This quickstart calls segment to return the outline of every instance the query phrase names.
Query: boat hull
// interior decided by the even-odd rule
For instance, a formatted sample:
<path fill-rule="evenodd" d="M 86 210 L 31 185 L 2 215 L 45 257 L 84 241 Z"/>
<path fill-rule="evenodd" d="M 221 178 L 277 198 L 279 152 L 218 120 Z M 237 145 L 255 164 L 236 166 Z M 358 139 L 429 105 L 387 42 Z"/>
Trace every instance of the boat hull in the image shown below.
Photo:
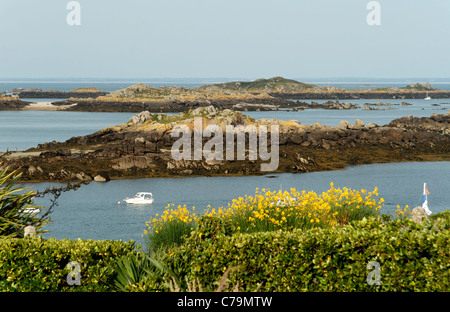
<path fill-rule="evenodd" d="M 153 199 L 149 199 L 145 200 L 141 199 L 137 199 L 131 198 L 133 199 L 125 199 L 125 202 L 128 204 L 151 204 L 153 203 Z"/>

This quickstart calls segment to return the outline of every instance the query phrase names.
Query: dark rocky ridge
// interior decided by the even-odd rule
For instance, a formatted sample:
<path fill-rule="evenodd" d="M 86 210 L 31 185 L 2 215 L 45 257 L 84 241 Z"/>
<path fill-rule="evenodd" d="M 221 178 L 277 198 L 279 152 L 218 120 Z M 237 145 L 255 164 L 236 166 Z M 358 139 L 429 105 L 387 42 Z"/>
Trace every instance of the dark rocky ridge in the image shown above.
<path fill-rule="evenodd" d="M 29 105 L 29 102 L 25 102 L 18 99 L 13 99 L 9 97 L 0 97 L 0 111 L 5 110 L 21 110 L 28 105 Z"/>
<path fill-rule="evenodd" d="M 54 105 L 65 105 L 77 103 L 77 105 L 67 109 L 67 111 L 109 112 L 133 112 L 137 113 L 143 111 L 147 111 L 155 113 L 176 112 L 182 112 L 201 107 L 206 107 L 212 105 L 217 109 L 234 109 L 233 106 L 244 102 L 240 99 L 211 99 L 206 101 L 202 100 L 196 101 L 180 101 L 176 100 L 160 101 L 103 101 L 92 99 L 69 99 L 65 101 L 55 102 Z M 272 110 L 280 108 L 298 106 L 291 101 L 283 99 L 271 98 L 266 99 L 249 99 L 245 101 L 246 104 L 262 104 L 255 106 L 248 105 L 247 110 Z M 247 109 L 243 108 L 238 110 L 246 110 Z"/>
<path fill-rule="evenodd" d="M 440 133 L 444 135 L 450 135 L 450 111 L 446 114 L 433 114 L 429 117 L 425 117 L 409 116 L 393 120 L 389 124 L 390 127 L 394 127 L 411 130 L 420 131 L 432 131 Z"/>
<path fill-rule="evenodd" d="M 393 91 L 395 92 L 387 91 L 358 91 L 351 90 L 347 91 L 342 91 L 312 92 L 307 91 L 303 92 L 291 92 L 287 93 L 283 92 L 269 92 L 270 95 L 277 98 L 292 99 L 309 99 L 318 100 L 337 99 L 341 100 L 362 99 L 424 99 L 427 93 L 424 91 Z M 429 91 L 428 94 L 432 99 L 443 99 L 450 98 L 450 91 L 439 90 L 441 91 Z"/>
<path fill-rule="evenodd" d="M 298 110 L 319 108 L 324 109 L 355 109 L 360 107 L 355 104 L 337 101 L 329 101 L 325 103 L 311 103 L 294 101 L 278 98 L 266 98 L 264 99 L 246 99 L 245 101 L 238 99 L 210 99 L 206 101 L 135 101 L 102 101 L 94 99 L 71 99 L 64 101 L 54 102 L 53 105 L 68 105 L 76 103 L 77 105 L 65 109 L 69 111 L 108 112 L 133 112 L 148 111 L 154 113 L 182 112 L 201 107 L 214 106 L 217 110 L 230 109 L 237 111 L 272 111 L 282 109 Z"/>
<path fill-rule="evenodd" d="M 103 96 L 109 93 L 100 90 L 86 91 L 61 91 L 51 90 L 47 91 L 38 89 L 28 89 L 19 92 L 18 94 L 19 98 L 23 99 L 30 98 L 68 98 L 72 97 L 79 98 L 95 98 L 99 96 Z"/>

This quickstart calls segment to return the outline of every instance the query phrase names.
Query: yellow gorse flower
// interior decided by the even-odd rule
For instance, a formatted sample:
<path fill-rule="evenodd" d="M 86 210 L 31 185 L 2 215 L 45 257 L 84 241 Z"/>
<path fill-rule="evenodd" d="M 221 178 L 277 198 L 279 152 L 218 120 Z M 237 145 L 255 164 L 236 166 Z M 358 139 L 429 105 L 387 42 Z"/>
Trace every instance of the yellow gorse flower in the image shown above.
<path fill-rule="evenodd" d="M 202 215 L 213 216 L 229 221 L 242 231 L 288 229 L 301 227 L 306 228 L 321 226 L 333 226 L 346 223 L 354 219 L 362 218 L 366 214 L 376 215 L 378 210 L 383 206 L 384 199 L 380 198 L 377 202 L 378 191 L 377 187 L 371 193 L 364 189 L 359 191 L 346 188 L 335 188 L 333 183 L 330 183 L 330 189 L 322 194 L 317 194 L 312 191 L 306 192 L 305 190 L 299 191 L 292 187 L 289 191 L 273 191 L 256 188 L 255 195 L 245 195 L 234 200 L 225 207 L 212 208 L 209 204 L 203 213 L 196 213 L 194 207 L 190 210 L 180 205 L 174 210 L 174 204 L 167 205 L 166 209 L 160 216 L 156 215 L 152 220 L 146 223 L 148 229 L 147 233 L 158 233 L 166 222 L 196 223 Z"/>

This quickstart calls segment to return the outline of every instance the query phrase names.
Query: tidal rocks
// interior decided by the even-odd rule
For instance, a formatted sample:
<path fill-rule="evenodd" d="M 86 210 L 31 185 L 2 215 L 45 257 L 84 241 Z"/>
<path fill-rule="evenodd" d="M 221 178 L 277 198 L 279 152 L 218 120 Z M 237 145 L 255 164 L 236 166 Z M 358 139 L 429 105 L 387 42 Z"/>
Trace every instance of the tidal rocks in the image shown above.
<path fill-rule="evenodd" d="M 341 110 L 344 110 L 355 109 L 359 108 L 359 105 L 351 103 L 343 102 L 341 102 L 338 100 L 335 101 L 328 101 L 324 103 L 320 104 L 316 102 L 312 102 L 310 106 L 308 107 L 313 108 L 333 109 Z"/>
<path fill-rule="evenodd" d="M 426 95 L 426 91 L 403 90 L 403 91 L 396 90 L 392 91 L 379 91 L 365 90 L 325 91 L 320 92 L 314 91 L 292 92 L 270 92 L 269 94 L 274 97 L 289 99 L 313 99 L 317 100 L 338 99 L 342 100 L 361 99 L 424 99 Z M 429 95 L 434 99 L 450 98 L 450 91 L 446 90 L 437 90 L 435 91 L 429 91 Z"/>
<path fill-rule="evenodd" d="M 341 129 L 346 129 L 350 128 L 350 123 L 347 121 L 340 121 L 338 124 L 338 128 Z"/>
<path fill-rule="evenodd" d="M 18 94 L 19 98 L 24 98 L 22 99 L 31 98 L 68 98 L 72 97 L 81 98 L 95 98 L 99 96 L 103 96 L 108 94 L 108 93 L 95 88 L 82 88 L 76 89 L 69 91 L 64 91 L 50 90 L 46 91 L 39 89 L 29 89 L 21 90 Z"/>
<path fill-rule="evenodd" d="M 129 123 L 103 129 L 87 136 L 75 137 L 61 143 L 53 142 L 40 145 L 31 152 L 26 153 L 28 157 L 14 157 L 14 151 L 0 158 L 4 166 L 23 171 L 23 181 L 87 181 L 91 179 L 98 181 L 120 178 L 143 177 L 162 177 L 196 175 L 237 175 L 264 174 L 259 167 L 264 162 L 259 158 L 255 160 L 249 158 L 249 141 L 252 134 L 247 130 L 278 126 L 279 132 L 279 163 L 274 172 L 305 172 L 343 168 L 347 165 L 410 160 L 450 160 L 450 136 L 446 134 L 442 135 L 443 129 L 448 129 L 450 115 L 434 115 L 427 118 L 407 117 L 394 120 L 391 124 L 382 126 L 357 120 L 352 124 L 344 120 L 336 127 L 318 124 L 304 125 L 296 121 L 285 121 L 274 119 L 266 119 L 254 120 L 239 112 L 228 110 L 218 110 L 213 106 L 207 106 L 176 115 L 155 115 L 145 111 L 135 115 Z M 245 144 L 245 159 L 227 159 L 225 153 L 225 140 L 222 136 L 223 154 L 222 159 L 206 159 L 204 149 L 201 160 L 185 159 L 174 159 L 172 152 L 173 144 L 180 138 L 172 135 L 175 127 L 184 125 L 192 131 L 197 120 L 202 122 L 203 129 L 209 125 L 215 125 L 224 131 L 228 125 L 239 131 L 233 134 L 235 143 L 238 134 L 242 132 Z M 202 150 L 206 145 L 212 137 L 201 137 Z M 188 146 L 194 150 L 193 141 L 189 141 Z M 260 132 L 254 132 L 259 141 Z M 268 147 L 272 144 L 267 137 Z"/>
<path fill-rule="evenodd" d="M 1 96 L 0 94 L 0 111 L 5 110 L 22 110 L 30 103 L 22 101 L 16 96 Z"/>
<path fill-rule="evenodd" d="M 396 119 L 390 122 L 388 126 L 411 130 L 422 131 L 429 131 L 438 132 L 446 135 L 450 134 L 450 114 L 448 113 L 446 114 L 433 114 L 429 117 L 425 117 L 409 116 Z"/>
<path fill-rule="evenodd" d="M 141 112 L 132 116 L 131 121 L 136 125 L 144 123 L 146 120 L 151 119 L 152 115 L 153 114 L 148 111 L 145 111 Z"/>
<path fill-rule="evenodd" d="M 94 181 L 97 182 L 106 182 L 110 180 L 109 177 L 105 177 L 101 175 L 97 175 L 94 177 Z"/>

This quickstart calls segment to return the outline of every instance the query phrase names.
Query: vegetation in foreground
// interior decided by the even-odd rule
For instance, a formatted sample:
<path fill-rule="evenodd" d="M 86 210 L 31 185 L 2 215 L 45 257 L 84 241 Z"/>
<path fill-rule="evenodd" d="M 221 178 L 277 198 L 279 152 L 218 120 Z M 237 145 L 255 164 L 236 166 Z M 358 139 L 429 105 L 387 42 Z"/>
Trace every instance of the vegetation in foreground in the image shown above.
<path fill-rule="evenodd" d="M 381 197 L 378 201 L 377 187 L 371 192 L 364 190 L 357 191 L 346 188 L 335 188 L 331 182 L 329 190 L 319 195 L 314 192 L 298 191 L 292 187 L 289 191 L 273 191 L 257 188 L 254 196 L 244 196 L 234 200 L 226 207 L 213 208 L 209 207 L 203 212 L 197 213 L 194 206 L 190 211 L 185 205 L 173 208 L 174 204 L 168 206 L 161 216 L 158 215 L 147 223 L 145 234 L 147 238 L 149 249 L 155 250 L 181 244 L 185 236 L 195 229 L 199 220 L 202 216 L 217 217 L 227 223 L 232 228 L 233 232 L 244 233 L 262 232 L 278 230 L 309 229 L 331 227 L 338 225 L 343 225 L 355 220 L 360 220 L 365 217 L 376 216 L 384 201 Z"/>
<path fill-rule="evenodd" d="M 44 207 L 34 205 L 33 201 L 37 194 L 33 191 L 26 191 L 24 188 L 17 186 L 17 182 L 21 175 L 16 170 L 8 174 L 7 172 L 8 168 L 6 168 L 0 172 L 0 237 L 23 237 L 25 227 L 32 226 L 35 228 L 38 235 L 44 233 L 43 226 L 48 223 L 50 219 L 47 212 L 40 217 L 36 217 L 37 212 L 43 211 Z"/>
<path fill-rule="evenodd" d="M 181 206 L 176 209 L 169 206 L 164 214 L 147 223 L 148 248 L 147 252 L 135 247 L 134 242 L 21 238 L 22 231 L 18 228 L 15 235 L 4 235 L 0 240 L 0 291 L 7 291 L 276 291 L 450 291 L 450 251 L 448 247 L 450 224 L 450 211 L 434 215 L 419 225 L 405 217 L 407 209 L 400 209 L 393 218 L 378 215 L 384 200 L 377 198 L 377 191 L 336 189 L 332 184 L 329 190 L 319 195 L 292 189 L 288 192 L 257 191 L 255 195 L 236 199 L 225 208 L 208 209 L 201 214 Z M 4 210 L 4 202 L 6 197 L 1 197 L 0 201 Z M 0 191 L 5 193 L 3 186 Z"/>

